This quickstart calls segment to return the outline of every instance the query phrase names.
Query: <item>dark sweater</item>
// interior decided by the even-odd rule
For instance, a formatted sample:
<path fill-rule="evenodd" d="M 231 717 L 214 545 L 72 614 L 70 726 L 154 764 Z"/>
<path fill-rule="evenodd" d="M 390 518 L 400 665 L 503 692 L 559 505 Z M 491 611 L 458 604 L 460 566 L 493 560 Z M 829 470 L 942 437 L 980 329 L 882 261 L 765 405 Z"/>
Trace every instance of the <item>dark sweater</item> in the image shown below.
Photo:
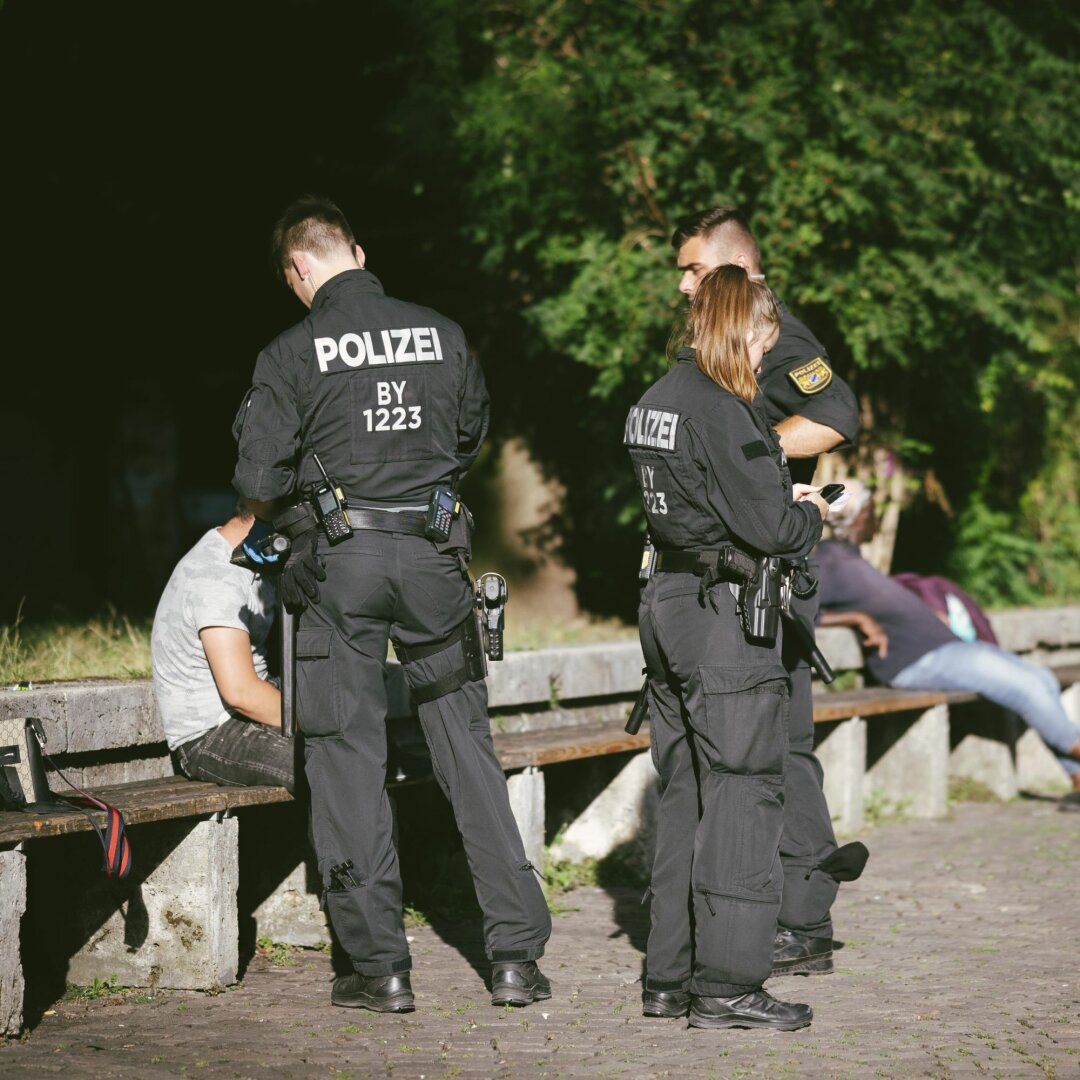
<path fill-rule="evenodd" d="M 855 545 L 837 540 L 821 542 L 814 552 L 820 566 L 820 598 L 822 611 L 862 611 L 877 619 L 889 637 L 888 656 L 883 660 L 876 649 L 865 650 L 866 667 L 876 682 L 886 684 L 899 672 L 941 645 L 959 640 L 915 594 L 877 570 L 864 559 Z"/>

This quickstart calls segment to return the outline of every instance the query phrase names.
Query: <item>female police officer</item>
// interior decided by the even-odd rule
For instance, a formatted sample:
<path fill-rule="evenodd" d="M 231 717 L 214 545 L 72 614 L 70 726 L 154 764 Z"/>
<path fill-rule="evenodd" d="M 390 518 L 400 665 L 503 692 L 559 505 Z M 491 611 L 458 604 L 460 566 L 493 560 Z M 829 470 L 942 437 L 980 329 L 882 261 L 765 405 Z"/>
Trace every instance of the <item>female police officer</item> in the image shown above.
<path fill-rule="evenodd" d="M 779 441 L 757 406 L 755 373 L 779 332 L 780 312 L 768 287 L 751 281 L 741 267 L 723 264 L 703 279 L 696 293 L 674 365 L 629 412 L 625 438 L 640 486 L 656 556 L 655 571 L 643 591 L 639 612 L 640 635 L 647 666 L 653 755 L 662 780 L 643 1009 L 646 1016 L 690 1016 L 691 1026 L 796 1029 L 809 1025 L 813 1012 L 807 1005 L 779 1002 L 761 988 L 769 973 L 783 878 L 778 851 L 783 819 L 783 767 L 789 682 L 776 643 L 748 638 L 741 624 L 732 582 L 763 556 L 801 557 L 817 542 L 827 506 L 813 487 L 792 485 Z"/>

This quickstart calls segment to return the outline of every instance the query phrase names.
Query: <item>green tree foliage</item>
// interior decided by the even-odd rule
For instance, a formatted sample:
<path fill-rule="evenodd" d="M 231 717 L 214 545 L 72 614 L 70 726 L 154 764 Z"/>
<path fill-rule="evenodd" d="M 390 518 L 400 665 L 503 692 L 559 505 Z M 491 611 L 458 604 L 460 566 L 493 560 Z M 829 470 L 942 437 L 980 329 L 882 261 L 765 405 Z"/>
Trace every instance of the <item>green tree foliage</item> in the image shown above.
<path fill-rule="evenodd" d="M 641 537 L 640 512 L 620 442 L 625 409 L 664 368 L 664 344 L 682 308 L 669 238 L 675 219 L 706 206 L 734 202 L 751 216 L 770 283 L 816 331 L 863 398 L 871 444 L 927 448 L 913 463 L 954 516 L 916 505 L 908 517 L 926 543 L 906 545 L 909 561 L 951 569 L 985 599 L 1004 601 L 1080 592 L 1076 389 L 1080 376 L 1076 297 L 1080 195 L 1079 10 L 1065 3 L 974 0 L 741 0 L 502 0 L 468 9 L 491 61 L 458 103 L 457 147 L 464 161 L 467 232 L 500 293 L 484 342 L 493 383 L 510 378 L 525 388 L 505 429 L 521 430 L 569 491 L 562 531 L 587 604 L 603 610 L 627 598 L 625 567 Z"/>

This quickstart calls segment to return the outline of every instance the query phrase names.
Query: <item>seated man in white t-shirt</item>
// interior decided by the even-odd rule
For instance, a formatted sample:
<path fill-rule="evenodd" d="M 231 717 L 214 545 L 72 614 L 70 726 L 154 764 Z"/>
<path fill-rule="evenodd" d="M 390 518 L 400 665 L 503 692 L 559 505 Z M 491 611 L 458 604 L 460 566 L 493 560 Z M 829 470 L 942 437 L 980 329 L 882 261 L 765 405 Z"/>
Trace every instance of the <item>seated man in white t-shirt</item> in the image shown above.
<path fill-rule="evenodd" d="M 177 565 L 166 586 L 155 615 L 150 645 L 155 692 L 168 744 L 187 777 L 233 786 L 277 784 L 295 792 L 294 741 L 280 735 L 280 692 L 267 678 L 267 642 L 274 622 L 277 600 L 275 581 L 230 563 L 231 552 L 246 538 L 252 524 L 252 515 L 241 503 L 228 523 L 208 531 Z"/>

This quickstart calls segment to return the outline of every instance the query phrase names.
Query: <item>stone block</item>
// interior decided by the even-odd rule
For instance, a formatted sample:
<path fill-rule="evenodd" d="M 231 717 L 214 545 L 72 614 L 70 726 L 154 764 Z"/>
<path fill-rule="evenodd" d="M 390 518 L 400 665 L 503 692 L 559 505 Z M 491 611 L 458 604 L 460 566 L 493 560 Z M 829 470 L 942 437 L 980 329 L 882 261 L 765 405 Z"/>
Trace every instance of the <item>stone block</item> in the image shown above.
<path fill-rule="evenodd" d="M 867 740 L 866 722 L 857 716 L 847 720 L 815 725 L 815 752 L 824 770 L 823 788 L 832 818 L 839 833 L 857 833 L 863 827 L 864 785 L 866 770 Z"/>
<path fill-rule="evenodd" d="M 949 777 L 974 781 L 1005 801 L 1015 798 L 1019 791 L 1015 758 L 1015 749 L 1021 725 L 1013 714 L 982 702 L 969 705 L 953 706 L 950 710 L 950 740 Z"/>
<path fill-rule="evenodd" d="M 150 679 L 125 681 L 108 680 L 46 684 L 27 691 L 0 690 L 0 717 L 36 717 L 42 720 L 50 754 L 73 753 L 124 748 L 163 741 L 163 732 Z"/>
<path fill-rule="evenodd" d="M 940 705 L 921 713 L 907 713 L 873 717 L 867 727 L 867 769 L 864 785 L 864 796 L 869 799 L 884 798 L 889 807 L 916 818 L 940 818 L 946 814 L 949 753 L 949 718 L 947 706 Z"/>
<path fill-rule="evenodd" d="M 528 860 L 543 873 L 544 863 L 545 785 L 542 771 L 534 767 L 529 767 L 506 777 L 511 809 L 518 826 Z"/>
<path fill-rule="evenodd" d="M 489 704 L 494 708 L 524 704 L 546 703 L 636 693 L 641 686 L 643 661 L 639 643 L 630 641 L 563 647 L 508 654 L 504 661 L 490 666 L 488 681 Z"/>
<path fill-rule="evenodd" d="M 20 927 L 22 916 L 26 909 L 26 875 L 25 856 L 21 850 L 0 851 L 0 1035 L 16 1035 L 22 1027 L 24 980 L 20 954 Z"/>
<path fill-rule="evenodd" d="M 1061 701 L 1063 709 L 1072 721 L 1080 728 L 1080 682 L 1065 688 L 1061 694 Z"/>
<path fill-rule="evenodd" d="M 551 848 L 552 857 L 577 862 L 586 859 L 602 859 L 619 850 L 635 850 L 645 866 L 651 865 L 659 780 L 649 752 L 645 751 L 633 756 L 609 784 L 566 829 L 558 843 Z"/>
<path fill-rule="evenodd" d="M 1071 783 L 1056 756 L 1033 729 L 1026 728 L 1020 736 L 1016 745 L 1016 768 L 1019 791 L 1043 794 L 1060 795 L 1071 791 Z"/>
<path fill-rule="evenodd" d="M 1011 609 L 990 614 L 989 619 L 1002 648 L 1015 652 L 1028 653 L 1042 645 L 1058 648 L 1080 644 L 1080 605 L 1043 609 Z"/>
<path fill-rule="evenodd" d="M 863 667 L 864 659 L 859 640 L 852 630 L 841 627 L 816 628 L 815 635 L 816 642 L 832 668 L 838 672 L 845 670 L 859 670 Z"/>
<path fill-rule="evenodd" d="M 275 942 L 311 948 L 329 943 L 331 939 L 327 918 L 320 908 L 318 893 L 312 889 L 310 882 L 317 881 L 317 872 L 301 861 L 254 911 L 256 937 L 266 936 Z"/>
<path fill-rule="evenodd" d="M 95 978 L 104 981 L 115 978 L 118 985 L 197 989 L 236 983 L 238 960 L 237 888 L 238 884 L 238 824 L 235 818 L 194 822 L 187 820 L 132 828 L 133 877 L 120 885 L 99 875 L 80 897 L 73 916 L 79 921 L 83 945 L 69 961 L 67 980 L 77 984 L 92 984 Z"/>

